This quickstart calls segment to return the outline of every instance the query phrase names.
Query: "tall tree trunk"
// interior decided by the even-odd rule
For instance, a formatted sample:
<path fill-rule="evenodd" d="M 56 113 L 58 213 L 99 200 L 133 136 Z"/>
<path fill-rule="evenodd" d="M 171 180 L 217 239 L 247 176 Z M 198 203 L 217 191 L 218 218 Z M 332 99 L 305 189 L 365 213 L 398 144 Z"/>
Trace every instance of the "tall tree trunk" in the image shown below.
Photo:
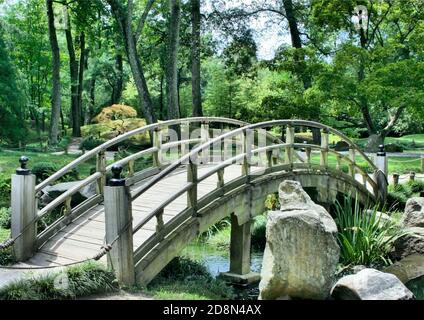
<path fill-rule="evenodd" d="M 147 123 L 153 123 L 157 121 L 156 117 L 153 110 L 153 105 L 144 74 L 144 71 L 141 64 L 137 50 L 136 40 L 132 28 L 132 0 L 128 0 L 128 8 L 125 8 L 121 2 L 116 0 L 108 0 L 113 13 L 121 31 L 125 46 L 126 52 L 138 94 L 141 112 L 145 118 Z"/>
<path fill-rule="evenodd" d="M 200 28 L 201 24 L 200 5 L 200 0 L 191 0 L 191 13 L 192 33 L 191 52 L 192 66 L 191 64 L 192 80 L 192 116 L 195 117 L 199 116 L 203 116 L 202 104 L 201 99 L 201 90 L 200 59 Z"/>
<path fill-rule="evenodd" d="M 164 87 L 164 76 L 162 72 L 160 80 L 160 91 L 159 104 L 160 102 L 159 111 L 159 115 L 160 119 L 164 120 L 164 103 L 163 99 L 164 93 L 163 95 Z"/>
<path fill-rule="evenodd" d="M 294 58 L 295 62 L 295 72 L 302 82 L 305 90 L 311 87 L 311 76 L 307 73 L 304 53 L 302 50 L 302 43 L 298 26 L 298 22 L 294 11 L 293 4 L 293 0 L 283 0 L 283 5 L 288 23 L 291 37 L 292 45 L 296 50 Z M 311 128 L 314 143 L 319 144 L 321 141 L 321 134 L 320 129 L 316 128 Z M 319 114 L 317 114 L 315 120 L 319 121 Z"/>
<path fill-rule="evenodd" d="M 167 91 L 168 113 L 168 119 L 176 119 L 180 118 L 179 108 L 178 103 L 178 61 L 179 39 L 180 11 L 180 0 L 170 0 L 170 17 L 168 34 L 169 34 L 168 62 L 167 75 Z"/>
<path fill-rule="evenodd" d="M 89 101 L 87 109 L 86 107 L 85 124 L 89 124 L 94 115 L 95 97 L 95 96 L 96 76 L 94 74 L 90 80 L 89 87 Z"/>
<path fill-rule="evenodd" d="M 123 59 L 122 54 L 117 53 L 115 63 L 115 68 L 116 76 L 113 87 L 113 93 L 111 99 L 111 104 L 118 104 L 122 96 L 123 86 Z"/>
<path fill-rule="evenodd" d="M 56 145 L 58 141 L 59 127 L 59 122 L 61 107 L 61 95 L 60 72 L 60 56 L 58 43 L 54 23 L 53 0 L 46 0 L 47 14 L 48 22 L 49 38 L 52 54 L 52 77 L 53 83 L 52 87 L 51 108 L 51 117 L 49 135 L 49 143 L 52 145 Z"/>
<path fill-rule="evenodd" d="M 79 119 L 79 125 L 83 124 L 83 102 L 84 78 L 84 72 L 88 65 L 87 66 L 88 51 L 85 46 L 85 33 L 81 31 L 80 36 L 80 59 L 79 64 L 78 85 L 78 112 L 80 116 Z"/>
<path fill-rule="evenodd" d="M 70 20 L 68 16 L 68 25 L 65 31 L 67 46 L 69 57 L 70 76 L 71 84 L 71 108 L 70 106 L 71 114 L 72 136 L 75 137 L 81 137 L 80 126 L 80 122 L 81 116 L 79 112 L 78 105 L 78 61 L 77 61 L 74 47 L 73 42 Z"/>

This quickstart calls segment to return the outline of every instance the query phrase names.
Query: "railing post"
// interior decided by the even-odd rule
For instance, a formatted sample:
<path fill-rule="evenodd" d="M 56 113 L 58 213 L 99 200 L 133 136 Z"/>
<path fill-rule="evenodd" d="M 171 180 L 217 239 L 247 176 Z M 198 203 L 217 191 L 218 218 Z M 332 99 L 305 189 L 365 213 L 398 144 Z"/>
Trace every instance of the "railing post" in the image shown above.
<path fill-rule="evenodd" d="M 18 237 L 15 241 L 13 246 L 14 256 L 17 261 L 23 261 L 31 257 L 34 253 L 36 241 L 36 224 L 35 220 L 36 216 L 36 205 L 35 188 L 36 178 L 27 167 L 28 157 L 22 156 L 19 160 L 21 165 L 12 176 L 11 187 L 11 234 L 12 238 Z"/>
<path fill-rule="evenodd" d="M 243 133 L 243 153 L 245 153 L 245 156 L 243 157 L 242 170 L 242 175 L 247 176 L 249 176 L 251 167 L 251 156 L 252 142 L 250 138 L 251 137 L 249 133 L 246 129 Z"/>
<path fill-rule="evenodd" d="M 323 167 L 328 168 L 328 160 L 329 140 L 329 134 L 328 130 L 324 129 L 323 129 L 321 133 L 321 150 L 320 165 Z"/>
<path fill-rule="evenodd" d="M 355 150 L 352 146 L 349 146 L 349 158 L 352 162 L 353 163 L 349 163 L 348 168 L 349 166 L 349 174 L 354 180 L 355 178 L 355 167 L 354 165 L 356 161 L 356 157 Z"/>
<path fill-rule="evenodd" d="M 106 183 L 106 160 L 105 151 L 103 150 L 97 154 L 96 165 L 96 171 L 101 173 L 102 174 L 97 183 L 98 194 L 103 195 L 104 195 L 104 187 Z"/>
<path fill-rule="evenodd" d="M 293 147 L 295 135 L 294 132 L 294 127 L 291 125 L 287 125 L 286 132 L 286 143 L 290 145 L 286 147 L 285 148 L 285 164 L 293 164 L 293 159 L 294 147 Z"/>
<path fill-rule="evenodd" d="M 160 128 L 158 127 L 156 127 L 153 131 L 153 147 L 155 147 L 158 149 L 157 150 L 153 152 L 153 165 L 159 168 L 161 167 L 161 160 L 162 154 L 161 150 L 162 140 L 162 133 Z"/>
<path fill-rule="evenodd" d="M 190 135 L 189 122 L 183 122 L 180 124 L 181 130 L 181 140 L 186 140 L 190 139 Z M 189 150 L 189 144 L 182 143 L 180 146 L 181 154 L 181 156 L 184 156 Z"/>
<path fill-rule="evenodd" d="M 388 174 L 388 161 L 384 147 L 384 145 L 380 145 L 379 148 L 379 150 L 376 155 L 375 160 L 375 164 L 377 168 L 383 172 L 386 176 L 387 178 Z"/>
<path fill-rule="evenodd" d="M 207 121 L 203 121 L 201 124 L 201 132 L 200 130 L 201 136 L 201 142 L 202 144 L 207 142 L 208 140 L 209 142 L 209 124 Z M 201 163 L 203 164 L 207 164 L 209 161 L 209 155 L 210 151 L 209 147 L 205 149 L 207 150 L 202 150 L 200 158 L 201 158 Z"/>
<path fill-rule="evenodd" d="M 187 168 L 187 182 L 192 184 L 191 188 L 187 191 L 187 205 L 188 207 L 193 209 L 194 211 L 194 215 L 196 214 L 197 206 L 197 189 L 198 171 L 198 167 L 196 163 L 194 163 L 190 158 Z"/>
<path fill-rule="evenodd" d="M 125 179 L 121 179 L 122 166 L 114 165 L 112 168 L 113 178 L 109 180 L 109 185 L 105 187 L 105 198 L 104 202 L 105 210 L 106 234 L 106 243 L 112 245 L 108 259 L 108 266 L 115 271 L 118 281 L 124 285 L 131 286 L 135 284 L 134 259 L 133 253 L 132 214 L 130 192 L 129 187 L 125 186 Z"/>
<path fill-rule="evenodd" d="M 399 185 L 399 181 L 400 175 L 398 173 L 394 173 L 393 176 L 393 184 L 395 187 Z"/>
<path fill-rule="evenodd" d="M 424 174 L 424 155 L 421 155 L 421 172 L 423 172 Z"/>

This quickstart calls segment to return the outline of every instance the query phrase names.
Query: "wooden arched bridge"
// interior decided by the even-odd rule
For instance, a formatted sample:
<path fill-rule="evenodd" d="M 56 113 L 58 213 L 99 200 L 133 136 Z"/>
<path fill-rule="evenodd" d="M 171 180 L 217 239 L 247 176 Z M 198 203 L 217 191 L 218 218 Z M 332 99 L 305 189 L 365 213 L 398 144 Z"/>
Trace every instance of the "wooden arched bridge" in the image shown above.
<path fill-rule="evenodd" d="M 145 126 L 119 136 L 86 153 L 37 185 L 33 176 L 26 167 L 26 159 L 22 159 L 22 166 L 12 178 L 12 238 L 2 247 L 13 246 L 15 257 L 29 267 L 58 266 L 71 264 L 95 257 L 102 259 L 114 268 L 120 281 L 127 284 L 136 282 L 146 284 L 190 242 L 209 227 L 227 216 L 232 216 L 231 255 L 230 273 L 243 278 L 250 273 L 250 222 L 252 217 L 265 211 L 264 202 L 267 195 L 277 191 L 279 183 L 286 179 L 299 181 L 303 187 L 317 188 L 319 202 L 334 202 L 338 193 L 348 194 L 362 202 L 384 201 L 386 186 L 385 174 L 343 133 L 319 123 L 300 120 L 278 120 L 252 124 L 226 118 L 200 117 L 166 121 Z M 76 167 L 93 158 L 97 159 L 96 171 L 40 209 L 36 203 L 43 188 L 53 184 Z M 149 134 L 152 142 L 151 147 L 134 153 L 113 163 L 107 164 L 105 151 L 139 134 Z M 321 129 L 321 143 L 301 143 L 295 133 L 314 128 Z M 73 207 L 71 197 L 83 188 L 96 183 L 96 194 Z M 329 144 L 330 134 L 346 142 L 350 150 L 346 153 L 334 151 Z M 40 221 L 60 209 L 65 213 L 38 233 Z M 137 172 L 138 163 L 142 158 L 150 160 L 152 164 Z"/>

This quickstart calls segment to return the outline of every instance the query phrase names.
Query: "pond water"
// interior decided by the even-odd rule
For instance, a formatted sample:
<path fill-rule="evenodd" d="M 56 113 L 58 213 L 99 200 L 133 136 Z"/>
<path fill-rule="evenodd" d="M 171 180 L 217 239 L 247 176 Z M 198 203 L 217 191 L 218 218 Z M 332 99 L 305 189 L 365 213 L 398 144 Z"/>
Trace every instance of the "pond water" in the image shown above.
<path fill-rule="evenodd" d="M 192 244 L 185 248 L 182 254 L 183 255 L 193 260 L 202 262 L 206 266 L 209 271 L 214 277 L 218 276 L 222 272 L 228 272 L 230 263 L 229 251 L 218 250 L 206 244 Z M 253 251 L 251 254 L 251 271 L 260 273 L 262 262 L 263 252 Z"/>
<path fill-rule="evenodd" d="M 193 260 L 201 262 L 204 264 L 212 276 L 217 277 L 222 272 L 228 272 L 230 264 L 229 250 L 218 250 L 210 245 L 199 243 L 194 243 L 185 248 L 182 255 Z M 246 287 L 240 286 L 242 287 L 235 286 L 234 291 L 235 295 L 234 299 L 239 300 L 256 300 L 259 294 L 258 282 Z M 253 251 L 251 254 L 251 271 L 260 273 L 262 264 L 263 255 L 263 251 Z"/>

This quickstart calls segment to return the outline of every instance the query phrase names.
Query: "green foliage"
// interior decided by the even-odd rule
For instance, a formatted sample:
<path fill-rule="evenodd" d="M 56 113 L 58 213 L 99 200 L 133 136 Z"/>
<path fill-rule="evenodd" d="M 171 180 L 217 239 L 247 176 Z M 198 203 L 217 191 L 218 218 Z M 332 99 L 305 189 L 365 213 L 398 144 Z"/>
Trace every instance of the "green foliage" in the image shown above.
<path fill-rule="evenodd" d="M 58 170 L 58 168 L 54 163 L 50 162 L 37 162 L 39 163 L 35 163 L 31 170 L 31 171 L 36 177 L 37 181 L 42 181 L 46 179 Z"/>
<path fill-rule="evenodd" d="M 265 214 L 264 214 L 256 216 L 253 220 L 253 223 L 251 229 L 251 239 L 252 247 L 259 250 L 263 250 L 265 248 L 266 240 L 266 233 L 267 215 Z"/>
<path fill-rule="evenodd" d="M 80 143 L 80 144 L 79 148 L 82 150 L 91 150 L 101 145 L 107 141 L 105 140 L 92 137 L 94 136 L 90 136 L 86 138 Z"/>
<path fill-rule="evenodd" d="M 399 184 L 397 186 L 389 185 L 389 191 L 387 201 L 388 207 L 392 210 L 404 210 L 406 203 L 409 198 L 419 196 L 421 192 L 424 192 L 424 182 L 421 180 L 416 180 L 412 181 L 408 181 L 407 183 Z"/>
<path fill-rule="evenodd" d="M 11 227 L 11 210 L 12 209 L 3 207 L 1 208 L 0 209 L 0 227 L 6 229 L 10 229 Z"/>
<path fill-rule="evenodd" d="M 3 39 L 3 25 L 0 23 L 0 124 L 0 139 L 4 139 L 13 142 L 21 141 L 25 139 L 25 126 L 23 122 L 23 111 L 21 107 L 23 101 L 21 93 L 18 87 L 14 68 L 13 68 L 7 51 L 7 47 Z"/>
<path fill-rule="evenodd" d="M 7 206 L 7 208 L 10 204 L 11 184 L 11 176 L 7 174 L 0 174 L 0 207 L 3 207 Z"/>
<path fill-rule="evenodd" d="M 399 225 L 390 220 L 382 220 L 380 215 L 377 212 L 377 207 L 366 213 L 364 209 L 361 209 L 358 202 L 352 203 L 351 198 L 345 198 L 343 205 L 337 202 L 335 210 L 336 218 L 335 220 L 338 228 L 338 241 L 341 249 L 340 256 L 341 263 L 347 266 L 359 265 L 374 266 L 385 265 L 392 264 L 388 254 L 392 249 L 395 241 L 406 234 Z"/>
<path fill-rule="evenodd" d="M 170 262 L 147 287 L 147 292 L 153 294 L 155 298 L 160 299 L 231 299 L 234 295 L 233 289 L 226 285 L 225 281 L 214 279 L 210 274 L 204 265 L 186 258 L 177 257 Z"/>
<path fill-rule="evenodd" d="M 268 210 L 274 210 L 278 208 L 279 206 L 279 204 L 278 193 L 275 193 L 267 195 L 265 202 L 265 208 Z"/>
<path fill-rule="evenodd" d="M 106 271 L 103 267 L 95 263 L 85 263 L 79 266 L 73 266 L 65 269 L 64 273 L 58 272 L 27 279 L 17 281 L 6 286 L 0 290 L 0 300 L 55 300 L 74 299 L 78 297 L 99 293 L 108 292 L 117 290 L 114 273 L 110 271 Z"/>

